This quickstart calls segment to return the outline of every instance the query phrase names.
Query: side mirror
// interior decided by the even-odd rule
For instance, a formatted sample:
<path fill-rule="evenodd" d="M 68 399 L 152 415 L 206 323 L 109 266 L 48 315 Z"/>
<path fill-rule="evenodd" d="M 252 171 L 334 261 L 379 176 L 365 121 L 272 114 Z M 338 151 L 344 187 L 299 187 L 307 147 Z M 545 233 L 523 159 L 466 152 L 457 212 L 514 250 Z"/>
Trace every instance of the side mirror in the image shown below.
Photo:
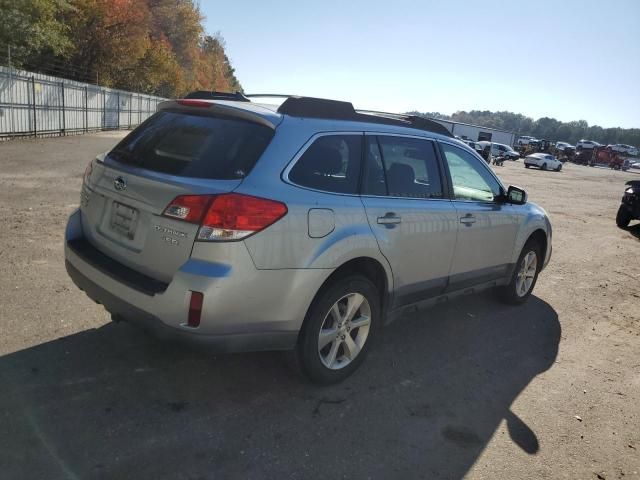
<path fill-rule="evenodd" d="M 518 205 L 522 205 L 527 203 L 527 195 L 524 189 L 514 186 L 509 186 L 505 199 L 507 203 Z"/>

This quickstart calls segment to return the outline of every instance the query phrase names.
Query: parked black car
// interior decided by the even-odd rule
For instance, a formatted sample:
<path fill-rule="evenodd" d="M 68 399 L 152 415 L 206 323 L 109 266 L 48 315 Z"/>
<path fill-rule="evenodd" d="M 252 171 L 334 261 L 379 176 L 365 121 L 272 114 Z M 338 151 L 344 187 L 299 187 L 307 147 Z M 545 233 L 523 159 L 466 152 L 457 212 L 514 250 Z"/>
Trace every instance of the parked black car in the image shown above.
<path fill-rule="evenodd" d="M 626 182 L 627 187 L 623 196 L 622 201 L 617 213 L 616 220 L 616 224 L 621 228 L 626 228 L 632 219 L 640 220 L 640 179 Z"/>

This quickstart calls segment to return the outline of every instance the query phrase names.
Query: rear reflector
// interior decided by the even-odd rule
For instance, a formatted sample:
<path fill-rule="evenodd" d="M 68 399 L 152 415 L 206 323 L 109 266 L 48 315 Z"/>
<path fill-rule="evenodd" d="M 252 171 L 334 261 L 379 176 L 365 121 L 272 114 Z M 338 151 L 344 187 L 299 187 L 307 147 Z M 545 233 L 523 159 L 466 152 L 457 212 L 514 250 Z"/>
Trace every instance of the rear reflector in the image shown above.
<path fill-rule="evenodd" d="M 222 241 L 239 240 L 264 229 L 276 222 L 287 213 L 287 206 L 281 202 L 235 193 L 228 193 L 219 195 L 181 196 L 173 200 L 165 210 L 163 215 L 172 218 L 192 223 L 201 224 L 196 239 L 203 241 Z"/>
<path fill-rule="evenodd" d="M 203 301 L 203 294 L 199 292 L 192 291 L 190 300 L 188 316 L 188 326 L 193 327 L 198 327 L 200 323 Z"/>

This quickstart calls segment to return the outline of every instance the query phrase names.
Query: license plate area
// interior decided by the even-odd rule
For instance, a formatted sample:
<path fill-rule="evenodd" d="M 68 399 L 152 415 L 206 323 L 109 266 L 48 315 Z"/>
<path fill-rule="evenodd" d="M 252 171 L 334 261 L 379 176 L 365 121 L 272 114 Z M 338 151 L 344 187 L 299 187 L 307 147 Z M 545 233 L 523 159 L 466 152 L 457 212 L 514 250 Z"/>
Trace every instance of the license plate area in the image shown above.
<path fill-rule="evenodd" d="M 116 201 L 114 201 L 112 205 L 112 209 L 110 225 L 111 230 L 131 240 L 134 239 L 139 213 L 137 209 Z"/>

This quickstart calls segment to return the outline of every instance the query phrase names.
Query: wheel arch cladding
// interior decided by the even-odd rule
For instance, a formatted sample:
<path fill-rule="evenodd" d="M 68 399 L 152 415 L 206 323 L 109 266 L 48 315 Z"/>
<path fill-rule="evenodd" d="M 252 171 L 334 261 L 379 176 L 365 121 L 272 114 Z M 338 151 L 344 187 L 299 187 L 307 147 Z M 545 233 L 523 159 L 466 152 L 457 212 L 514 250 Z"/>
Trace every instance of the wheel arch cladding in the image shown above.
<path fill-rule="evenodd" d="M 540 246 L 542 259 L 543 261 L 546 257 L 547 245 L 547 236 L 544 230 L 537 228 L 534 232 L 530 234 L 525 243 L 525 244 L 532 240 L 536 242 Z"/>
<path fill-rule="evenodd" d="M 380 294 L 380 302 L 381 311 L 384 312 L 387 305 L 390 293 L 390 287 L 392 280 L 382 264 L 377 260 L 371 257 L 357 257 L 345 262 L 333 271 L 323 283 L 314 297 L 314 301 L 323 290 L 327 288 L 341 278 L 351 275 L 359 274 L 364 276 L 372 282 Z"/>

